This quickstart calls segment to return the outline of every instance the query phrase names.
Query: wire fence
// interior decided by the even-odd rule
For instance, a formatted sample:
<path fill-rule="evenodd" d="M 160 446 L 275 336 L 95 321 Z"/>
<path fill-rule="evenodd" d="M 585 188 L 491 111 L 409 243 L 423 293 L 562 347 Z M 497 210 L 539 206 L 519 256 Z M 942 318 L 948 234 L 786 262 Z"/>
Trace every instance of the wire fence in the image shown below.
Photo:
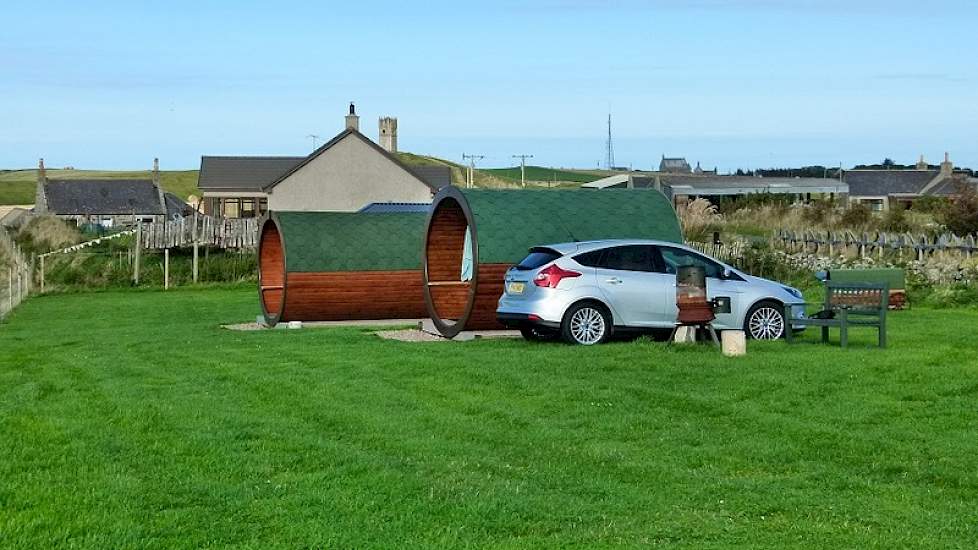
<path fill-rule="evenodd" d="M 33 266 L 25 257 L 17 245 L 4 230 L 0 229 L 0 320 L 5 320 L 9 315 L 33 290 L 33 283 L 32 278 Z"/>

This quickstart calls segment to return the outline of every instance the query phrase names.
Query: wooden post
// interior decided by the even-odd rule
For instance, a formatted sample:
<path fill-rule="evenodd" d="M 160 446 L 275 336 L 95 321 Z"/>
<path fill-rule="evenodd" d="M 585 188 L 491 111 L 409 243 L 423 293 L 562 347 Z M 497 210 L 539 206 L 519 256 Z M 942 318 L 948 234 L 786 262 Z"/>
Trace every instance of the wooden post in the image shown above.
<path fill-rule="evenodd" d="M 134 256 L 133 277 L 134 283 L 137 287 L 139 285 L 140 271 L 140 255 L 142 235 L 141 223 L 137 223 Z"/>
<path fill-rule="evenodd" d="M 8 312 L 13 309 L 13 269 L 11 266 L 8 270 Z"/>
<path fill-rule="evenodd" d="M 43 294 L 45 291 L 45 256 L 41 255 L 40 258 L 40 292 Z"/>
<path fill-rule="evenodd" d="M 169 248 L 164 248 L 164 290 L 167 290 L 169 287 L 169 267 L 170 263 L 169 259 L 170 257 L 169 252 Z"/>
<path fill-rule="evenodd" d="M 198 224 L 197 215 L 195 211 L 193 221 L 193 264 L 192 268 L 193 278 L 193 283 L 197 284 L 199 271 L 198 265 L 199 259 L 199 243 Z"/>

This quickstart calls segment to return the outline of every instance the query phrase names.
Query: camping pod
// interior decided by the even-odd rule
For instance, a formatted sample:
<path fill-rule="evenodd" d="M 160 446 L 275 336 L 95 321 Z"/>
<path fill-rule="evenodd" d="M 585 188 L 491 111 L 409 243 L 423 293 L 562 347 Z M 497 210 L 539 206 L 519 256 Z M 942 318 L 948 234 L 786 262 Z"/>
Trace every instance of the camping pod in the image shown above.
<path fill-rule="evenodd" d="M 497 302 L 503 291 L 505 271 L 525 257 L 530 247 L 565 242 L 619 238 L 654 239 L 672 242 L 683 242 L 680 225 L 670 201 L 659 191 L 652 189 L 611 189 L 598 192 L 583 190 L 467 190 L 444 186 L 435 196 L 424 233 L 424 295 L 428 313 L 438 331 L 449 338 L 461 331 L 500 328 L 495 316 Z"/>
<path fill-rule="evenodd" d="M 302 212 L 273 212 L 262 224 L 259 243 L 259 284 L 261 309 L 268 325 L 286 321 L 322 321 L 380 319 L 414 319 L 426 316 L 421 271 L 421 247 L 426 214 L 413 212 L 377 213 Z"/>

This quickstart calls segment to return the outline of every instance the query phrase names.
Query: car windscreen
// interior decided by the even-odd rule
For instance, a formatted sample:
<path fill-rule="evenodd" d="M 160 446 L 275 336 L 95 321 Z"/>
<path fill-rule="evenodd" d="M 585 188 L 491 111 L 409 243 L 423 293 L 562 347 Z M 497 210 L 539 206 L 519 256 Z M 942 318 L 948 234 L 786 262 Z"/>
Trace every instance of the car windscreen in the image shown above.
<path fill-rule="evenodd" d="M 520 262 L 516 265 L 516 269 L 524 271 L 536 269 L 561 257 L 559 253 L 550 249 L 542 248 L 530 249 L 530 253 Z"/>

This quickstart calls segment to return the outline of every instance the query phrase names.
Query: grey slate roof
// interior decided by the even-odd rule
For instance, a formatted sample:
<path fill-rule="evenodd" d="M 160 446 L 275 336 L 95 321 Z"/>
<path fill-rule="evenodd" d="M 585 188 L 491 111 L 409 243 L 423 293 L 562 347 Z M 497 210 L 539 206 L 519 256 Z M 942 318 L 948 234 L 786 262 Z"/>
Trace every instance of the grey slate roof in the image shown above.
<path fill-rule="evenodd" d="M 262 192 L 264 187 L 271 183 L 306 159 L 306 157 L 290 156 L 202 156 L 197 186 L 203 191 L 235 191 Z"/>
<path fill-rule="evenodd" d="M 856 197 L 865 196 L 887 196 L 893 194 L 918 194 L 932 181 L 939 175 L 939 171 L 935 170 L 851 170 L 844 173 L 844 181 L 849 184 L 850 196 Z"/>
<path fill-rule="evenodd" d="M 438 189 L 447 185 L 451 185 L 451 168 L 447 166 L 421 165 L 409 165 L 417 176 L 421 177 L 429 186 Z"/>
<path fill-rule="evenodd" d="M 164 193 L 164 197 L 168 218 L 172 218 L 176 216 L 186 216 L 193 213 L 193 209 L 184 201 L 172 193 Z"/>
<path fill-rule="evenodd" d="M 358 213 L 427 213 L 430 207 L 430 203 L 413 203 L 391 202 L 380 202 L 369 204 L 362 208 Z"/>
<path fill-rule="evenodd" d="M 685 158 L 670 158 L 662 157 L 660 164 L 660 171 L 673 171 L 688 172 L 692 169 Z"/>
<path fill-rule="evenodd" d="M 88 180 L 48 180 L 44 187 L 47 208 L 50 213 L 61 215 L 122 215 L 127 214 L 160 215 L 164 213 L 157 188 L 151 180 L 127 179 L 90 179 Z"/>

